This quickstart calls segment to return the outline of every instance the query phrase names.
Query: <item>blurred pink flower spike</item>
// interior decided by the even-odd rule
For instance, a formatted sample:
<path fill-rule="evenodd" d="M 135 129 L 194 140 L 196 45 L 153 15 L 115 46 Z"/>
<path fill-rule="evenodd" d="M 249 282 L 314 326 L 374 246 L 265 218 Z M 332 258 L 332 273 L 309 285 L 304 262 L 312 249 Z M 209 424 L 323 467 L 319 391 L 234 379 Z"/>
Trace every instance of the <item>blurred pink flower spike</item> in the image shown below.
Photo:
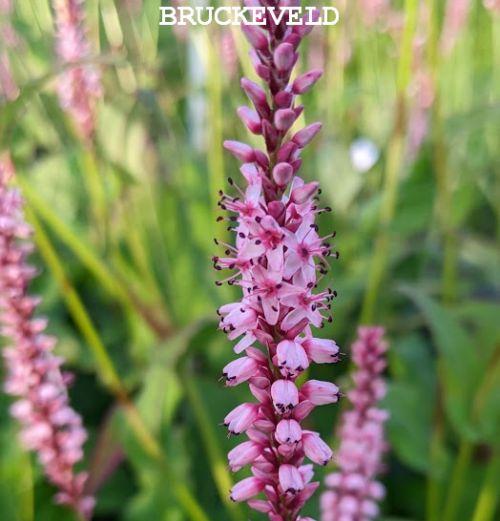
<path fill-rule="evenodd" d="M 246 78 L 240 84 L 253 106 L 238 108 L 238 115 L 249 131 L 264 138 L 265 152 L 238 141 L 226 141 L 223 146 L 241 162 L 244 187 L 229 179 L 234 195 L 221 194 L 220 208 L 234 215 L 217 219 L 228 220 L 236 237 L 235 246 L 215 240 L 224 250 L 224 254 L 213 258 L 215 270 L 231 270 L 232 274 L 216 284 L 239 285 L 243 295 L 240 301 L 219 307 L 220 327 L 236 343 L 234 351 L 245 355 L 225 365 L 223 378 L 229 387 L 247 382 L 256 402 L 239 404 L 223 421 L 232 435 L 246 433 L 248 439 L 228 453 L 229 465 L 234 472 L 249 464 L 253 475 L 236 484 L 230 492 L 231 500 L 245 502 L 272 521 L 312 521 L 298 516 L 300 510 L 320 484 L 312 481 L 314 468 L 305 459 L 324 466 L 332 457 L 332 451 L 316 432 L 302 429 L 301 423 L 316 406 L 337 403 L 340 389 L 332 383 L 313 380 L 297 385 L 297 378 L 313 363 L 335 363 L 338 359 L 338 348 L 334 341 L 313 337 L 311 327 L 319 328 L 332 320 L 330 308 L 336 293 L 330 289 L 318 290 L 316 285 L 329 268 L 329 259 L 338 257 L 329 244 L 335 233 L 319 236 L 315 215 L 331 210 L 318 204 L 319 185 L 315 182 L 305 183 L 297 174 L 302 164 L 301 153 L 321 129 L 321 123 L 313 123 L 290 135 L 289 131 L 304 108 L 296 103 L 296 96 L 309 90 L 323 73 L 319 70 L 312 70 L 291 81 L 292 71 L 298 59 L 297 48 L 311 26 L 277 24 L 269 19 L 266 26 L 244 27 L 244 34 L 252 46 L 251 57 L 257 75 L 264 81 L 266 88 Z M 251 1 L 251 5 L 266 5 L 270 2 Z M 288 0 L 275 3 L 283 6 L 291 4 Z"/>
<path fill-rule="evenodd" d="M 79 134 L 85 141 L 89 141 L 95 132 L 96 120 L 95 112 L 97 99 L 102 95 L 101 80 L 99 70 L 93 65 L 85 62 L 91 59 L 91 51 L 86 31 L 85 22 L 84 2 L 80 0 L 52 0 L 55 17 L 56 33 L 56 50 L 60 65 L 66 69 L 58 76 L 57 89 L 61 106 L 71 117 Z"/>
<path fill-rule="evenodd" d="M 336 460 L 338 471 L 330 474 L 324 479 L 328 490 L 321 495 L 321 521 L 368 521 L 379 516 L 379 511 L 377 503 L 384 495 L 384 488 L 375 478 L 382 468 L 382 455 L 387 449 L 384 433 L 384 423 L 388 417 L 388 412 L 377 408 L 377 404 L 385 394 L 385 384 L 381 376 L 386 366 L 386 357 L 387 343 L 383 340 L 384 330 L 380 327 L 359 327 L 358 336 L 352 347 L 352 357 L 356 368 L 353 374 L 354 387 L 347 395 L 353 408 L 343 413 L 339 431 L 340 445 Z"/>
<path fill-rule="evenodd" d="M 46 319 L 34 317 L 40 299 L 27 295 L 27 288 L 37 269 L 27 264 L 26 259 L 32 248 L 30 241 L 31 230 L 24 220 L 22 209 L 23 201 L 18 190 L 6 186 L 13 174 L 12 164 L 8 158 L 0 158 L 0 334 L 9 340 L 10 345 L 3 350 L 7 375 L 4 388 L 7 393 L 18 398 L 11 407 L 11 414 L 21 425 L 20 440 L 25 449 L 35 451 L 47 477 L 59 490 L 55 497 L 56 502 L 70 506 L 85 518 L 90 518 L 95 500 L 83 493 L 87 476 L 85 472 L 75 473 L 74 467 L 83 457 L 82 446 L 87 436 L 80 417 L 70 406 L 66 385 L 72 376 L 61 371 L 62 359 L 53 354 L 53 350 L 56 340 L 44 333 L 47 323 Z"/>

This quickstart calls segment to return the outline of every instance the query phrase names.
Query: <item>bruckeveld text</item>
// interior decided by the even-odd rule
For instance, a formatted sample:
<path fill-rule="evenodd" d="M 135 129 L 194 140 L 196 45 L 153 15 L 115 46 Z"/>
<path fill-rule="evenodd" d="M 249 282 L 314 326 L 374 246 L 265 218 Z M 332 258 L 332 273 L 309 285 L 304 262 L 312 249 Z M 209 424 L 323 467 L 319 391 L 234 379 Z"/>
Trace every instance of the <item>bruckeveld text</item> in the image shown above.
<path fill-rule="evenodd" d="M 331 6 L 318 8 L 309 6 L 300 7 L 276 7 L 262 6 L 250 7 L 228 6 L 215 7 L 211 6 L 198 7 L 182 6 L 175 7 L 169 6 L 160 6 L 160 25 L 170 26 L 174 25 L 187 26 L 185 25 L 204 26 L 215 24 L 224 26 L 231 25 L 253 25 L 264 26 L 270 21 L 277 25 L 283 23 L 290 26 L 307 25 L 318 25 L 333 26 L 338 24 L 340 16 L 338 9 Z"/>

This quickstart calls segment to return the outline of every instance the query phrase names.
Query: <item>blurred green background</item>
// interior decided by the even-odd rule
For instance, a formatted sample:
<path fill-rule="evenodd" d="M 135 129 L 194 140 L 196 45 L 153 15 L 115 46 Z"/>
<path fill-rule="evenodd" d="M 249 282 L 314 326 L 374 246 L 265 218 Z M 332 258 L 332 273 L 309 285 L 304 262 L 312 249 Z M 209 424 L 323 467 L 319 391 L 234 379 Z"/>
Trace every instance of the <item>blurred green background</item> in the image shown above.
<path fill-rule="evenodd" d="M 216 220 L 217 190 L 225 188 L 227 175 L 238 176 L 236 161 L 222 152 L 222 139 L 249 140 L 234 112 L 245 100 L 238 83 L 242 72 L 254 78 L 247 55 L 248 47 L 237 29 L 158 27 L 160 1 L 148 0 L 89 0 L 84 2 L 93 59 L 102 71 L 104 96 L 98 103 L 96 137 L 88 147 L 79 140 L 69 117 L 59 107 L 55 88 L 60 70 L 54 52 L 54 23 L 49 0 L 17 0 L 0 15 L 2 71 L 0 95 L 0 149 L 10 151 L 25 198 L 38 249 L 33 261 L 41 270 L 32 290 L 43 296 L 42 312 L 50 317 L 49 330 L 60 339 L 57 349 L 77 377 L 70 396 L 90 432 L 85 463 L 90 472 L 90 490 L 97 494 L 96 520 L 159 521 L 246 521 L 259 515 L 227 501 L 231 481 L 224 454 L 239 441 L 227 438 L 221 422 L 227 411 L 250 395 L 246 388 L 225 389 L 218 380 L 222 368 L 234 355 L 224 335 L 216 329 L 215 307 L 236 297 L 235 288 L 217 288 L 210 259 L 216 248 L 211 239 L 226 233 Z M 338 26 L 319 28 L 302 44 L 300 70 L 324 66 L 325 76 L 303 100 L 307 108 L 302 123 L 323 120 L 323 131 L 304 155 L 303 176 L 321 181 L 324 201 L 335 211 L 321 218 L 321 231 L 336 230 L 339 256 L 326 280 L 338 291 L 333 322 L 320 335 L 335 338 L 346 354 L 359 323 L 382 323 L 390 341 L 387 406 L 392 414 L 387 428 L 391 449 L 383 478 L 389 492 L 382 506 L 385 520 L 486 521 L 494 519 L 500 472 L 499 456 L 500 424 L 500 15 L 493 2 L 453 0 L 360 1 L 336 2 L 342 16 Z M 46 484 L 34 457 L 24 454 L 15 440 L 16 426 L 8 415 L 8 398 L 0 396 L 0 520 L 5 521 L 40 521 L 71 519 L 71 514 L 52 504 L 53 489 Z M 308 425 L 336 444 L 334 428 L 340 406 L 328 406 L 312 415 Z M 313 375 L 349 387 L 348 357 L 334 367 L 314 367 Z M 452 19 L 451 4 L 469 5 L 461 19 Z M 318 517 L 318 493 L 305 511 Z"/>

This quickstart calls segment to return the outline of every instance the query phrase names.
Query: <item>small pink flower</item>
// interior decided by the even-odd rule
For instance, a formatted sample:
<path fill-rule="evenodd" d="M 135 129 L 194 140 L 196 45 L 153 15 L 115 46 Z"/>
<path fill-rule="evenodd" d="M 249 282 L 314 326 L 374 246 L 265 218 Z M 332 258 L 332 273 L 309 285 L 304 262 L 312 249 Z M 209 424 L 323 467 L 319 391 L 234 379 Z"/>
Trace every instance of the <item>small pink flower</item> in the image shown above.
<path fill-rule="evenodd" d="M 235 485 L 231 490 L 230 496 L 231 500 L 237 502 L 246 501 L 259 493 L 263 490 L 264 486 L 264 482 L 255 477 L 250 477 L 245 479 L 244 479 Z"/>

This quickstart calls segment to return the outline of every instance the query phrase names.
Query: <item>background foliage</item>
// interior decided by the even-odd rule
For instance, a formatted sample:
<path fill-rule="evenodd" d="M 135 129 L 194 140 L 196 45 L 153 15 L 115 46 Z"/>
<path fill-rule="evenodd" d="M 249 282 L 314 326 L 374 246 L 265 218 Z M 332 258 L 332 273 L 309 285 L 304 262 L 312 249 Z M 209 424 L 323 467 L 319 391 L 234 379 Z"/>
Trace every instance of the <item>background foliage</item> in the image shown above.
<path fill-rule="evenodd" d="M 240 521 L 258 518 L 226 500 L 231 481 L 224 455 L 235 443 L 219 425 L 226 412 L 247 396 L 246 389 L 224 389 L 218 380 L 221 368 L 232 356 L 231 345 L 216 328 L 215 308 L 231 298 L 232 288 L 216 288 L 210 258 L 215 249 L 211 238 L 227 234 L 216 218 L 217 190 L 226 186 L 226 175 L 237 175 L 237 164 L 221 150 L 222 138 L 247 138 L 234 114 L 244 99 L 237 76 L 250 69 L 243 38 L 219 27 L 184 30 L 159 27 L 157 0 L 87 0 L 89 37 L 103 73 L 105 95 L 98 107 L 98 131 L 92 147 L 83 146 L 58 104 L 54 88 L 58 70 L 54 56 L 53 21 L 48 0 L 17 0 L 11 21 L 20 41 L 7 50 L 20 95 L 0 105 L 0 147 L 10 150 L 27 203 L 28 218 L 35 226 L 38 252 L 33 260 L 42 271 L 34 289 L 44 297 L 43 310 L 50 318 L 50 330 L 59 337 L 58 350 L 77 377 L 70 396 L 90 432 L 87 457 L 91 488 L 98 496 L 95 520 L 195 520 Z M 367 2 L 338 2 L 342 19 L 337 27 L 319 29 L 303 47 L 301 67 L 325 66 L 324 78 L 306 99 L 305 121 L 323 120 L 324 130 L 304 158 L 304 176 L 322 181 L 323 199 L 335 212 L 322 218 L 321 230 L 336 229 L 340 258 L 328 276 L 338 292 L 334 323 L 322 332 L 336 339 L 346 354 L 360 322 L 385 324 L 391 344 L 387 406 L 392 414 L 387 430 L 392 448 L 384 479 L 389 491 L 382 509 L 387 519 L 440 521 L 493 520 L 499 476 L 500 401 L 499 256 L 500 223 L 499 126 L 500 17 L 475 0 L 450 52 L 441 51 L 446 4 L 441 0 L 396 2 L 372 24 L 366 20 Z M 0 397 L 0 513 L 4 521 L 72 519 L 51 502 L 52 493 L 33 458 L 22 453 L 15 439 L 16 427 L 8 416 L 8 399 Z M 339 406 L 313 415 L 309 425 L 331 439 Z M 335 367 L 314 368 L 314 376 L 349 385 L 347 357 Z M 379 155 L 368 170 L 355 167 L 361 138 L 368 139 Z M 317 498 L 307 511 L 317 517 Z M 420 146 L 414 142 L 417 130 L 424 136 Z M 430 87 L 430 99 L 425 103 L 425 80 Z"/>

